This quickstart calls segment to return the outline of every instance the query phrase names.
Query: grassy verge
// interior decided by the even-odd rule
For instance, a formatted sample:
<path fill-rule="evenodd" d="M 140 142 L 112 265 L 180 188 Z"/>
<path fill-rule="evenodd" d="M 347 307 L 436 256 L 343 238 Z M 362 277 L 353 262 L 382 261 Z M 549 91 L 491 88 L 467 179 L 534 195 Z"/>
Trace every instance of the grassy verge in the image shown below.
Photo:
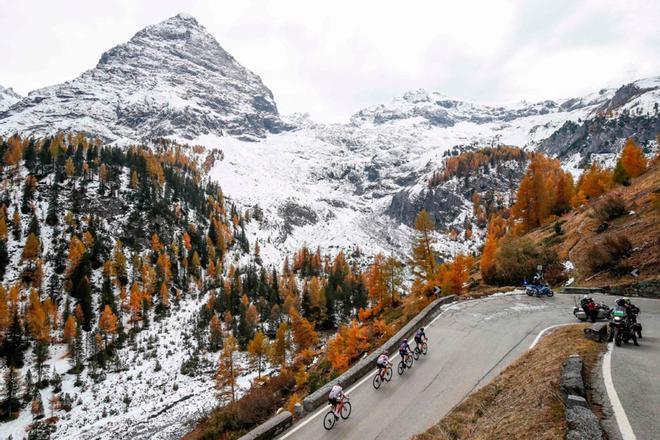
<path fill-rule="evenodd" d="M 601 352 L 605 350 L 605 344 L 600 344 L 586 339 L 583 334 L 584 323 L 560 328 L 542 339 L 533 350 L 528 351 L 487 385 L 474 393 L 456 407 L 436 425 L 425 432 L 414 437 L 415 440 L 495 439 L 552 439 L 565 438 L 565 411 L 559 391 L 559 382 L 561 366 L 569 354 L 578 353 L 584 358 L 587 373 L 593 368 Z"/>

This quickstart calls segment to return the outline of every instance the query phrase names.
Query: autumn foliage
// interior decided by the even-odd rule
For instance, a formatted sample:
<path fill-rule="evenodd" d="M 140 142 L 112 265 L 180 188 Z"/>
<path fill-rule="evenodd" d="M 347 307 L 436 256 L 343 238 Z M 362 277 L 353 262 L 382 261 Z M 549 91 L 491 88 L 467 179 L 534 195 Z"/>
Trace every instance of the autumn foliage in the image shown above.
<path fill-rule="evenodd" d="M 444 160 L 442 171 L 435 171 L 428 182 L 428 186 L 432 188 L 454 177 L 463 177 L 475 173 L 476 171 L 490 167 L 495 167 L 500 163 L 504 163 L 512 160 L 517 161 L 523 161 L 527 160 L 528 153 L 521 149 L 516 147 L 506 146 L 500 146 L 496 147 L 487 147 L 474 151 L 467 151 L 454 156 L 450 156 Z"/>
<path fill-rule="evenodd" d="M 596 198 L 610 190 L 613 185 L 613 172 L 597 163 L 595 161 L 580 177 L 577 184 L 576 193 L 572 201 L 572 207 L 578 207 L 590 200 Z"/>
<path fill-rule="evenodd" d="M 289 314 L 291 318 L 291 324 L 293 339 L 298 351 L 299 352 L 312 347 L 318 342 L 318 336 L 314 329 L 312 324 L 308 320 L 301 316 L 299 312 L 294 308 L 291 308 Z"/>
<path fill-rule="evenodd" d="M 366 327 L 359 324 L 354 319 L 349 325 L 341 325 L 334 337 L 328 341 L 327 356 L 332 365 L 333 369 L 340 372 L 346 370 L 352 361 L 358 358 L 369 346 Z"/>
<path fill-rule="evenodd" d="M 619 160 L 623 168 L 629 177 L 633 178 L 637 177 L 645 172 L 647 168 L 647 160 L 641 147 L 630 137 L 625 143 Z"/>
<path fill-rule="evenodd" d="M 561 169 L 559 160 L 551 159 L 542 154 L 535 154 L 532 159 L 522 180 L 516 195 L 516 200 L 512 208 L 512 214 L 519 222 L 520 232 L 524 232 L 544 224 L 551 215 L 559 215 L 570 210 L 570 203 L 574 192 L 572 176 Z"/>

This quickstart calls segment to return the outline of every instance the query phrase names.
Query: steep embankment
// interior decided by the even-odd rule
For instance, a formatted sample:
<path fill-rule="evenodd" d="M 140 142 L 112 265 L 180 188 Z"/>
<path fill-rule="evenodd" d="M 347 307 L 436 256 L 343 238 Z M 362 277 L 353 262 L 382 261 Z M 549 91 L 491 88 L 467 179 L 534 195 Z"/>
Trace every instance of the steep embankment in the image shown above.
<path fill-rule="evenodd" d="M 543 244 L 556 251 L 562 260 L 569 260 L 575 266 L 569 275 L 580 285 L 604 287 L 625 285 L 651 279 L 657 279 L 660 272 L 660 213 L 659 205 L 660 189 L 660 164 L 656 163 L 644 174 L 632 180 L 630 186 L 618 186 L 599 198 L 559 218 L 557 222 L 561 225 L 562 233 L 556 234 L 554 223 L 550 223 L 529 233 L 527 237 L 539 244 Z"/>

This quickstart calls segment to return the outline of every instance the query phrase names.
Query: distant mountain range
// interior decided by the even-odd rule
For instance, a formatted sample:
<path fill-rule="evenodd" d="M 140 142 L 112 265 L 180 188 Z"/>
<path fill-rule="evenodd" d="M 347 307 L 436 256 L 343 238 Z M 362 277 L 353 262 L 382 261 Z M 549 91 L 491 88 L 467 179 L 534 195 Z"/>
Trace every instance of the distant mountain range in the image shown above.
<path fill-rule="evenodd" d="M 525 166 L 517 163 L 510 172 L 493 174 L 473 183 L 446 182 L 432 189 L 426 186 L 429 177 L 442 166 L 446 154 L 487 146 L 514 145 L 530 150 L 540 150 L 558 158 L 575 173 L 592 159 L 611 160 L 629 135 L 650 150 L 657 148 L 656 136 L 660 131 L 660 77 L 642 79 L 615 89 L 605 89 L 577 98 L 495 106 L 480 105 L 422 90 L 411 91 L 387 103 L 360 110 L 345 124 L 319 124 L 302 115 L 280 116 L 273 95 L 257 75 L 240 65 L 192 16 L 181 14 L 141 30 L 128 42 L 104 52 L 96 66 L 69 82 L 33 91 L 23 99 L 8 89 L 0 89 L 0 135 L 22 134 L 45 135 L 64 130 L 80 131 L 117 143 L 132 143 L 156 137 L 168 137 L 223 149 L 224 157 L 211 172 L 229 196 L 243 206 L 258 204 L 270 212 L 272 221 L 260 234 L 276 243 L 280 251 L 290 251 L 305 242 L 330 246 L 357 245 L 372 250 L 401 250 L 415 214 L 422 208 L 430 209 L 441 231 L 451 226 L 461 230 L 469 220 L 471 192 L 494 192 L 500 199 L 509 200 Z M 478 244 L 478 240 L 461 244 L 443 243 L 448 253 Z"/>

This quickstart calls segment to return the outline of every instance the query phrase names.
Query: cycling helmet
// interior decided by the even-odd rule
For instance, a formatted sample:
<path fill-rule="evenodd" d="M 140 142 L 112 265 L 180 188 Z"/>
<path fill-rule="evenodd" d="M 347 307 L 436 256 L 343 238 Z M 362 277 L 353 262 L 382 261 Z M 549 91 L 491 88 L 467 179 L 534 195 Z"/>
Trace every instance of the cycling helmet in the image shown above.
<path fill-rule="evenodd" d="M 626 302 L 625 299 L 621 298 L 617 300 L 616 303 L 619 306 L 625 306 Z"/>
<path fill-rule="evenodd" d="M 404 338 L 403 341 L 405 343 L 409 342 L 408 341 L 408 338 Z"/>
<path fill-rule="evenodd" d="M 583 295 L 582 299 L 584 300 L 589 299 L 588 295 Z"/>
<path fill-rule="evenodd" d="M 623 298 L 626 304 L 630 305 L 631 303 L 631 302 L 630 298 L 626 297 Z"/>

